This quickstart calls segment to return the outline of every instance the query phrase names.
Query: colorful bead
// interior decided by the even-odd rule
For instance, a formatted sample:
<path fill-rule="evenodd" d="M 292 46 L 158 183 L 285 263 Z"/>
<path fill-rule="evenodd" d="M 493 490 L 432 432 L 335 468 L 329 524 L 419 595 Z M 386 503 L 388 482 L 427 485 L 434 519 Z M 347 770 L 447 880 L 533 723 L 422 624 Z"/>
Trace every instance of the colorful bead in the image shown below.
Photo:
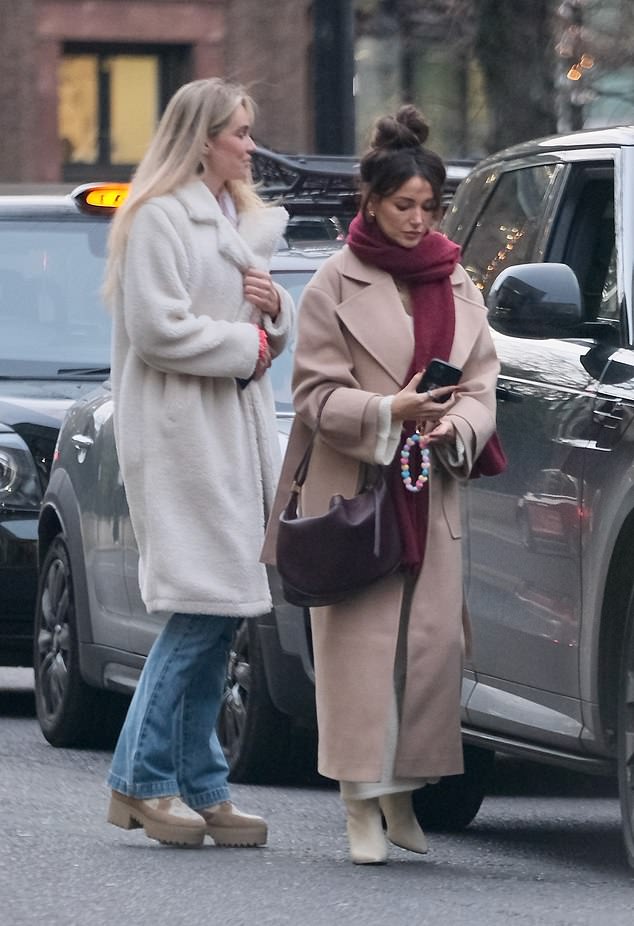
<path fill-rule="evenodd" d="M 413 493 L 419 493 L 430 477 L 430 466 L 431 458 L 429 448 L 423 444 L 423 440 L 424 436 L 417 431 L 405 440 L 400 456 L 401 472 L 401 476 L 406 490 Z M 413 447 L 418 447 L 421 456 L 419 474 L 415 482 L 413 482 L 410 470 L 409 462 L 410 452 Z"/>

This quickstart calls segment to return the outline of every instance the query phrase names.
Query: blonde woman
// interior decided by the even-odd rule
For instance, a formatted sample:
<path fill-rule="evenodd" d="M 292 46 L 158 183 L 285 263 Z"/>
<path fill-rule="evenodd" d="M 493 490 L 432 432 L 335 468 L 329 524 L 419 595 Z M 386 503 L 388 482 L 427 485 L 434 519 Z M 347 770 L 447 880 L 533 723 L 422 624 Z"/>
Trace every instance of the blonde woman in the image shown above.
<path fill-rule="evenodd" d="M 266 514 L 271 504 L 279 462 L 272 390 L 266 370 L 285 345 L 294 310 L 289 295 L 272 282 L 267 265 L 288 219 L 284 209 L 264 207 L 250 183 L 252 101 L 241 87 L 215 78 L 187 83 L 171 99 L 151 144 L 134 177 L 129 196 L 113 222 L 105 294 L 113 313 L 112 380 L 116 445 L 139 554 L 139 588 L 148 612 L 167 612 L 171 616 L 150 651 L 115 750 L 108 781 L 112 789 L 108 821 L 125 829 L 143 827 L 147 836 L 169 844 L 200 846 L 207 834 L 219 845 L 253 846 L 266 844 L 268 827 L 262 818 L 239 812 L 230 800 L 227 764 L 215 732 L 223 689 L 228 648 L 236 621 L 264 614 L 272 607 L 265 569 L 258 561 Z"/>

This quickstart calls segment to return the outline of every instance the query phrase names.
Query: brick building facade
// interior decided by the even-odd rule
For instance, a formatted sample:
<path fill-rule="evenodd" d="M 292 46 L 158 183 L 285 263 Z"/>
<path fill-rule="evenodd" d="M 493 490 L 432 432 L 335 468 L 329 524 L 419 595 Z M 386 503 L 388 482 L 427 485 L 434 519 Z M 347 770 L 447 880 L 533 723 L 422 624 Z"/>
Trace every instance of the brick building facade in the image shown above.
<path fill-rule="evenodd" d="M 52 182 L 126 176 L 157 117 L 174 90 L 187 80 L 218 75 L 247 83 L 259 106 L 254 136 L 263 144 L 282 150 L 311 150 L 313 139 L 311 112 L 311 0 L 280 0 L 274 5 L 255 0 L 19 0 L 0 0 L 0 28 L 6 51 L 0 59 L 0 182 Z"/>

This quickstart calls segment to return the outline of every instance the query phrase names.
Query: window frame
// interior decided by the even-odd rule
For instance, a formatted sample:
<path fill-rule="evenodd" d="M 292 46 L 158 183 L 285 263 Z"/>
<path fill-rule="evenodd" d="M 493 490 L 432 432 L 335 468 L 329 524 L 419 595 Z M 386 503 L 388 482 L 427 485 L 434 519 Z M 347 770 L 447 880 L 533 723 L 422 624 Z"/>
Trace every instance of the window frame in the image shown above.
<path fill-rule="evenodd" d="M 156 56 L 158 65 L 158 89 L 157 112 L 160 116 L 176 89 L 191 78 L 191 46 L 131 43 L 100 43 L 68 42 L 63 45 L 62 56 L 87 55 L 95 56 L 97 61 L 98 98 L 97 105 L 97 158 L 95 162 L 61 162 L 63 181 L 73 183 L 93 181 L 97 176 L 100 180 L 127 181 L 137 164 L 115 164 L 110 161 L 110 146 L 111 142 L 109 81 L 104 63 L 106 59 L 121 56 Z"/>
<path fill-rule="evenodd" d="M 546 260 L 546 250 L 554 221 L 556 217 L 564 182 L 566 165 L 557 157 L 536 157 L 493 164 L 476 171 L 474 176 L 467 179 L 480 184 L 480 189 L 476 189 L 475 200 L 478 206 L 471 210 L 471 221 L 465 224 L 459 219 L 455 224 L 456 235 L 452 234 L 451 220 L 442 227 L 444 231 L 461 245 L 463 253 L 463 262 L 466 266 L 468 261 L 466 256 L 474 235 L 486 220 L 487 211 L 504 178 L 519 171 L 534 170 L 538 168 L 549 167 L 554 168 L 546 196 L 546 204 L 538 221 L 531 252 L 526 262 L 540 262 Z M 462 201 L 467 199 L 466 191 L 459 190 L 454 212 L 458 218 L 462 208 Z M 495 273 L 483 288 L 479 286 L 485 298 L 498 273 Z"/>
<path fill-rule="evenodd" d="M 569 164 L 567 169 L 565 186 L 563 191 L 564 203 L 559 211 L 548 248 L 547 261 L 565 263 L 574 271 L 579 281 L 582 294 L 587 290 L 590 255 L 596 253 L 597 240 L 591 241 L 592 235 L 585 232 L 587 228 L 596 229 L 600 217 L 596 204 L 588 197 L 584 203 L 584 195 L 593 186 L 599 190 L 599 184 L 608 184 L 611 191 L 611 201 L 613 213 L 614 244 L 611 259 L 606 263 L 604 287 L 613 261 L 615 271 L 617 262 L 616 175 L 616 164 L 604 159 L 589 159 Z M 584 306 L 589 316 L 588 320 L 607 324 L 616 329 L 623 344 L 625 337 L 625 325 L 617 289 L 617 299 L 619 306 L 618 317 L 608 318 L 600 314 L 601 301 L 594 318 L 584 297 Z M 585 214 L 584 233 L 574 231 L 580 213 Z M 605 196 L 599 204 L 603 206 L 609 201 Z"/>

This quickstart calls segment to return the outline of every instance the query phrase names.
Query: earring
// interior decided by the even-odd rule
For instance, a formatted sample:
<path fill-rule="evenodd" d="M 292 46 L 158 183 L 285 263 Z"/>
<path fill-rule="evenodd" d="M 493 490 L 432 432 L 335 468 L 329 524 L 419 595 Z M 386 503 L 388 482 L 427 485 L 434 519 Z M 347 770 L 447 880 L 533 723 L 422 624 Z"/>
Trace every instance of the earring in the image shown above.
<path fill-rule="evenodd" d="M 375 218 L 375 212 L 373 211 L 369 211 L 369 215 L 371 218 Z"/>

